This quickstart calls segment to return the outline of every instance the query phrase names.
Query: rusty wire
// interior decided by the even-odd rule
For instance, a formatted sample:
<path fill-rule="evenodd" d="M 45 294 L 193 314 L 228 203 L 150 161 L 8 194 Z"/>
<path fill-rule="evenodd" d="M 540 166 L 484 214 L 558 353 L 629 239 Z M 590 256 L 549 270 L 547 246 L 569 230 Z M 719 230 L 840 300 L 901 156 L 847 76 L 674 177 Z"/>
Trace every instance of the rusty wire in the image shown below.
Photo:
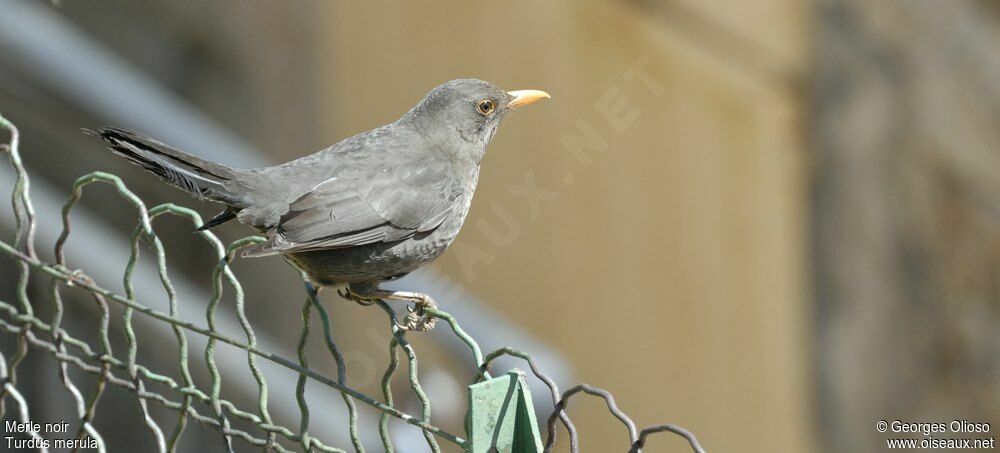
<path fill-rule="evenodd" d="M 17 263 L 16 304 L 0 300 L 0 332 L 17 337 L 17 346 L 10 360 L 0 352 L 0 419 L 6 414 L 8 397 L 14 404 L 16 418 L 23 422 L 31 421 L 26 397 L 17 387 L 17 369 L 32 349 L 48 354 L 58 364 L 60 381 L 74 401 L 79 425 L 75 438 L 91 437 L 102 452 L 107 448 L 92 422 L 108 384 L 133 393 L 157 452 L 175 451 L 189 419 L 221 432 L 226 451 L 237 451 L 232 442 L 236 439 L 267 451 L 293 452 L 284 442 L 300 446 L 303 451 L 341 452 L 346 451 L 326 444 L 309 432 L 309 409 L 305 391 L 309 380 L 339 391 L 348 410 L 349 433 L 354 452 L 365 452 L 359 434 L 357 401 L 381 412 L 378 429 L 383 451 L 394 452 L 388 429 L 388 417 L 395 417 L 422 430 L 432 452 L 440 452 L 439 439 L 469 450 L 468 441 L 431 424 L 431 402 L 419 383 L 417 354 L 397 324 L 395 312 L 382 300 L 377 305 L 386 312 L 392 335 L 388 349 L 390 361 L 382 379 L 382 402 L 347 386 L 345 361 L 335 342 L 327 309 L 318 301 L 316 289 L 307 284 L 305 302 L 301 311 L 303 324 L 295 362 L 260 349 L 245 312 L 243 289 L 229 265 L 238 250 L 264 240 L 256 236 L 240 239 L 226 246 L 208 230 L 198 234 L 215 251 L 217 263 L 213 271 L 212 294 L 205 311 L 205 327 L 180 319 L 177 296 L 167 271 L 165 248 L 155 232 L 152 221 L 165 214 L 188 218 L 194 226 L 202 223 L 196 211 L 168 203 L 150 209 L 115 176 L 97 171 L 79 178 L 62 210 L 63 229 L 54 247 L 55 263 L 42 262 L 35 251 L 36 218 L 29 194 L 30 181 L 19 154 L 19 136 L 16 127 L 0 115 L 0 128 L 9 131 L 10 142 L 0 145 L 0 153 L 6 153 L 16 175 L 11 203 L 15 221 L 14 242 L 0 241 L 0 250 Z M 124 296 L 99 286 L 82 271 L 67 268 L 64 246 L 72 230 L 71 214 L 88 184 L 108 184 L 135 209 L 138 220 L 130 241 L 130 257 L 123 277 Z M 507 355 L 526 360 L 534 375 L 550 389 L 554 410 L 548 418 L 545 451 L 550 452 L 556 440 L 555 420 L 560 419 L 570 436 L 570 452 L 579 452 L 578 434 L 565 409 L 570 398 L 581 391 L 604 398 L 612 414 L 628 427 L 631 453 L 645 446 L 648 435 L 670 431 L 687 439 L 695 453 L 705 452 L 692 433 L 676 425 L 654 425 L 638 431 L 630 418 L 617 408 L 609 392 L 582 384 L 560 395 L 557 385 L 544 373 L 528 353 L 504 347 L 484 357 L 478 344 L 449 313 L 427 308 L 426 315 L 447 321 L 455 335 L 469 346 L 477 373 L 475 381 L 491 378 L 488 369 L 496 358 Z M 136 312 L 170 325 L 176 339 L 179 382 L 136 362 L 139 339 L 131 321 Z M 251 412 L 242 409 L 220 396 L 224 377 L 214 358 L 216 343 L 223 342 L 246 352 L 249 369 L 258 389 L 257 407 Z M 298 374 L 295 396 L 301 414 L 297 431 L 274 423 L 268 410 L 268 385 L 256 362 L 260 357 Z M 60 292 L 64 286 L 76 286 L 90 293 L 102 318 L 98 326 L 99 344 L 97 348 L 68 334 L 60 325 L 65 311 Z M 168 298 L 169 312 L 158 311 L 136 301 L 132 275 L 138 260 L 141 239 L 153 245 L 160 283 Z M 335 380 L 310 369 L 305 354 L 314 310 L 322 323 L 324 343 L 338 366 Z M 420 417 L 407 414 L 394 407 L 390 385 L 400 364 L 398 350 L 402 349 L 407 360 L 409 385 L 421 404 Z M 215 315 L 227 286 L 232 290 L 235 309 L 245 340 L 228 337 L 216 331 Z M 189 332 L 208 338 L 203 357 L 212 381 L 207 391 L 198 388 L 190 372 Z M 47 321 L 37 317 L 27 290 L 32 270 L 48 279 L 53 318 Z M 123 359 L 119 359 L 111 347 L 109 301 L 124 308 L 120 328 L 127 343 Z M 176 427 L 168 436 L 148 411 L 149 401 L 178 413 Z M 97 383 L 86 396 L 69 377 L 69 366 L 94 376 Z M 234 418 L 255 426 L 257 433 L 231 427 Z M 159 393 L 146 390 L 146 381 L 163 385 L 169 392 Z M 202 414 L 192 406 L 196 401 L 210 406 L 212 414 Z M 41 440 L 40 433 L 28 430 L 28 435 Z"/>

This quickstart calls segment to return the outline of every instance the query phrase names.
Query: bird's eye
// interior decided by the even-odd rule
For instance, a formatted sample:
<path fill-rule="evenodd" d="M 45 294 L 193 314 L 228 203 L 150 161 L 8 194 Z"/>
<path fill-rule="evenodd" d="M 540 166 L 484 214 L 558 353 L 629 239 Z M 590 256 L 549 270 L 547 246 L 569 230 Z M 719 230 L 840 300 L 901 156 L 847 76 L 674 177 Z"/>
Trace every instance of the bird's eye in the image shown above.
<path fill-rule="evenodd" d="M 485 99 L 477 102 L 477 111 L 483 115 L 487 115 L 493 112 L 495 108 L 495 103 L 491 100 Z"/>

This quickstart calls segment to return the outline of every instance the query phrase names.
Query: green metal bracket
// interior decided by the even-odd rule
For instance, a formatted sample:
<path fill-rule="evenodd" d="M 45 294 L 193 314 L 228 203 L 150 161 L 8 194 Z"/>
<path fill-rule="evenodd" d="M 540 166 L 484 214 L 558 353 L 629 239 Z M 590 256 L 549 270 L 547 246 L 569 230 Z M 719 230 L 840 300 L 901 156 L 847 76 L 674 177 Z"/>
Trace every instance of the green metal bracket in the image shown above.
<path fill-rule="evenodd" d="M 468 451 L 472 453 L 542 453 L 542 444 L 530 392 L 524 372 L 514 369 L 504 375 L 469 386 L 469 403 L 470 411 L 467 417 Z"/>

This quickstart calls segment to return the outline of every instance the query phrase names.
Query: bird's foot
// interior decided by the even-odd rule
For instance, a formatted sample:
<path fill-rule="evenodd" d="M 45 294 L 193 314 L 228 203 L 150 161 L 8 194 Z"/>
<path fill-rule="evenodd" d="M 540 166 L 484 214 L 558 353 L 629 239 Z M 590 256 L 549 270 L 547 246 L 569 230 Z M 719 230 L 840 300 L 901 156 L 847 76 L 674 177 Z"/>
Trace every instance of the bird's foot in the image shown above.
<path fill-rule="evenodd" d="M 438 305 L 430 296 L 421 293 L 397 291 L 391 291 L 379 290 L 376 293 L 380 299 L 413 302 L 415 306 L 407 307 L 408 313 L 402 323 L 398 323 L 397 327 L 402 330 L 409 331 L 430 331 L 436 326 L 437 318 L 427 313 L 426 309 L 437 309 Z"/>
<path fill-rule="evenodd" d="M 353 292 L 348 288 L 338 289 L 337 292 L 339 296 L 345 299 L 353 301 L 360 305 L 365 306 L 370 306 L 374 304 L 377 298 L 375 297 L 366 297 Z"/>
<path fill-rule="evenodd" d="M 426 309 L 437 309 L 438 307 L 435 301 L 425 294 L 416 293 L 422 298 L 416 300 L 413 307 L 407 306 L 408 313 L 403 322 L 397 326 L 401 329 L 411 331 L 430 331 L 436 326 L 437 318 L 426 313 Z"/>
<path fill-rule="evenodd" d="M 67 281 L 67 286 L 90 285 L 94 283 L 93 279 L 86 275 L 82 269 L 76 269 L 71 272 Z"/>
<path fill-rule="evenodd" d="M 338 290 L 338 294 L 343 298 L 354 301 L 360 305 L 369 306 L 381 300 L 388 301 L 401 301 L 413 303 L 413 307 L 407 306 L 408 313 L 404 318 L 402 323 L 397 323 L 398 329 L 406 331 L 430 331 L 436 326 L 437 318 L 427 313 L 428 309 L 437 309 L 437 304 L 430 296 L 421 293 L 398 291 L 382 290 L 373 285 L 352 285 Z"/>

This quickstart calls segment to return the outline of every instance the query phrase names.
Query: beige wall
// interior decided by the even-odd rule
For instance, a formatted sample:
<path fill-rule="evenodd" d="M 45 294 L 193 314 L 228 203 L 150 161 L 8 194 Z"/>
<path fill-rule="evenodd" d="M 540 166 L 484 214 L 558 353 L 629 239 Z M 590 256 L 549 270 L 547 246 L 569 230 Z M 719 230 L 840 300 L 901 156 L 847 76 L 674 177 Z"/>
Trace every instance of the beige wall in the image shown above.
<path fill-rule="evenodd" d="M 805 7 L 797 0 L 778 0 L 747 6 L 738 1 L 703 7 L 700 2 L 654 3 L 640 9 L 627 2 L 590 1 L 524 2 L 469 2 L 431 5 L 378 2 L 330 2 L 326 9 L 327 106 L 328 142 L 376 126 L 402 113 L 430 87 L 454 77 L 480 77 L 509 89 L 542 88 L 553 94 L 553 100 L 521 111 L 507 121 L 486 157 L 478 196 L 459 242 L 436 266 L 566 354 L 584 381 L 614 391 L 620 405 L 642 424 L 677 422 L 695 431 L 711 451 L 808 451 L 813 449 L 807 298 L 805 261 L 802 104 L 796 81 L 805 50 Z M 622 429 L 595 401 L 573 404 L 586 451 L 616 451 L 626 444 Z M 565 136 L 578 134 L 581 119 L 607 144 L 605 151 L 588 151 L 591 164 L 583 165 L 564 147 Z M 540 202 L 536 218 L 525 198 L 510 193 L 511 187 L 523 185 L 528 171 L 555 200 Z M 627 103 L 623 116 L 636 115 L 620 132 L 595 106 L 603 98 Z M 645 59 L 660 95 L 636 78 L 623 80 L 623 72 Z M 649 452 L 680 445 L 677 441 L 656 440 Z M 745 55 L 746 48 L 765 57 Z"/>

